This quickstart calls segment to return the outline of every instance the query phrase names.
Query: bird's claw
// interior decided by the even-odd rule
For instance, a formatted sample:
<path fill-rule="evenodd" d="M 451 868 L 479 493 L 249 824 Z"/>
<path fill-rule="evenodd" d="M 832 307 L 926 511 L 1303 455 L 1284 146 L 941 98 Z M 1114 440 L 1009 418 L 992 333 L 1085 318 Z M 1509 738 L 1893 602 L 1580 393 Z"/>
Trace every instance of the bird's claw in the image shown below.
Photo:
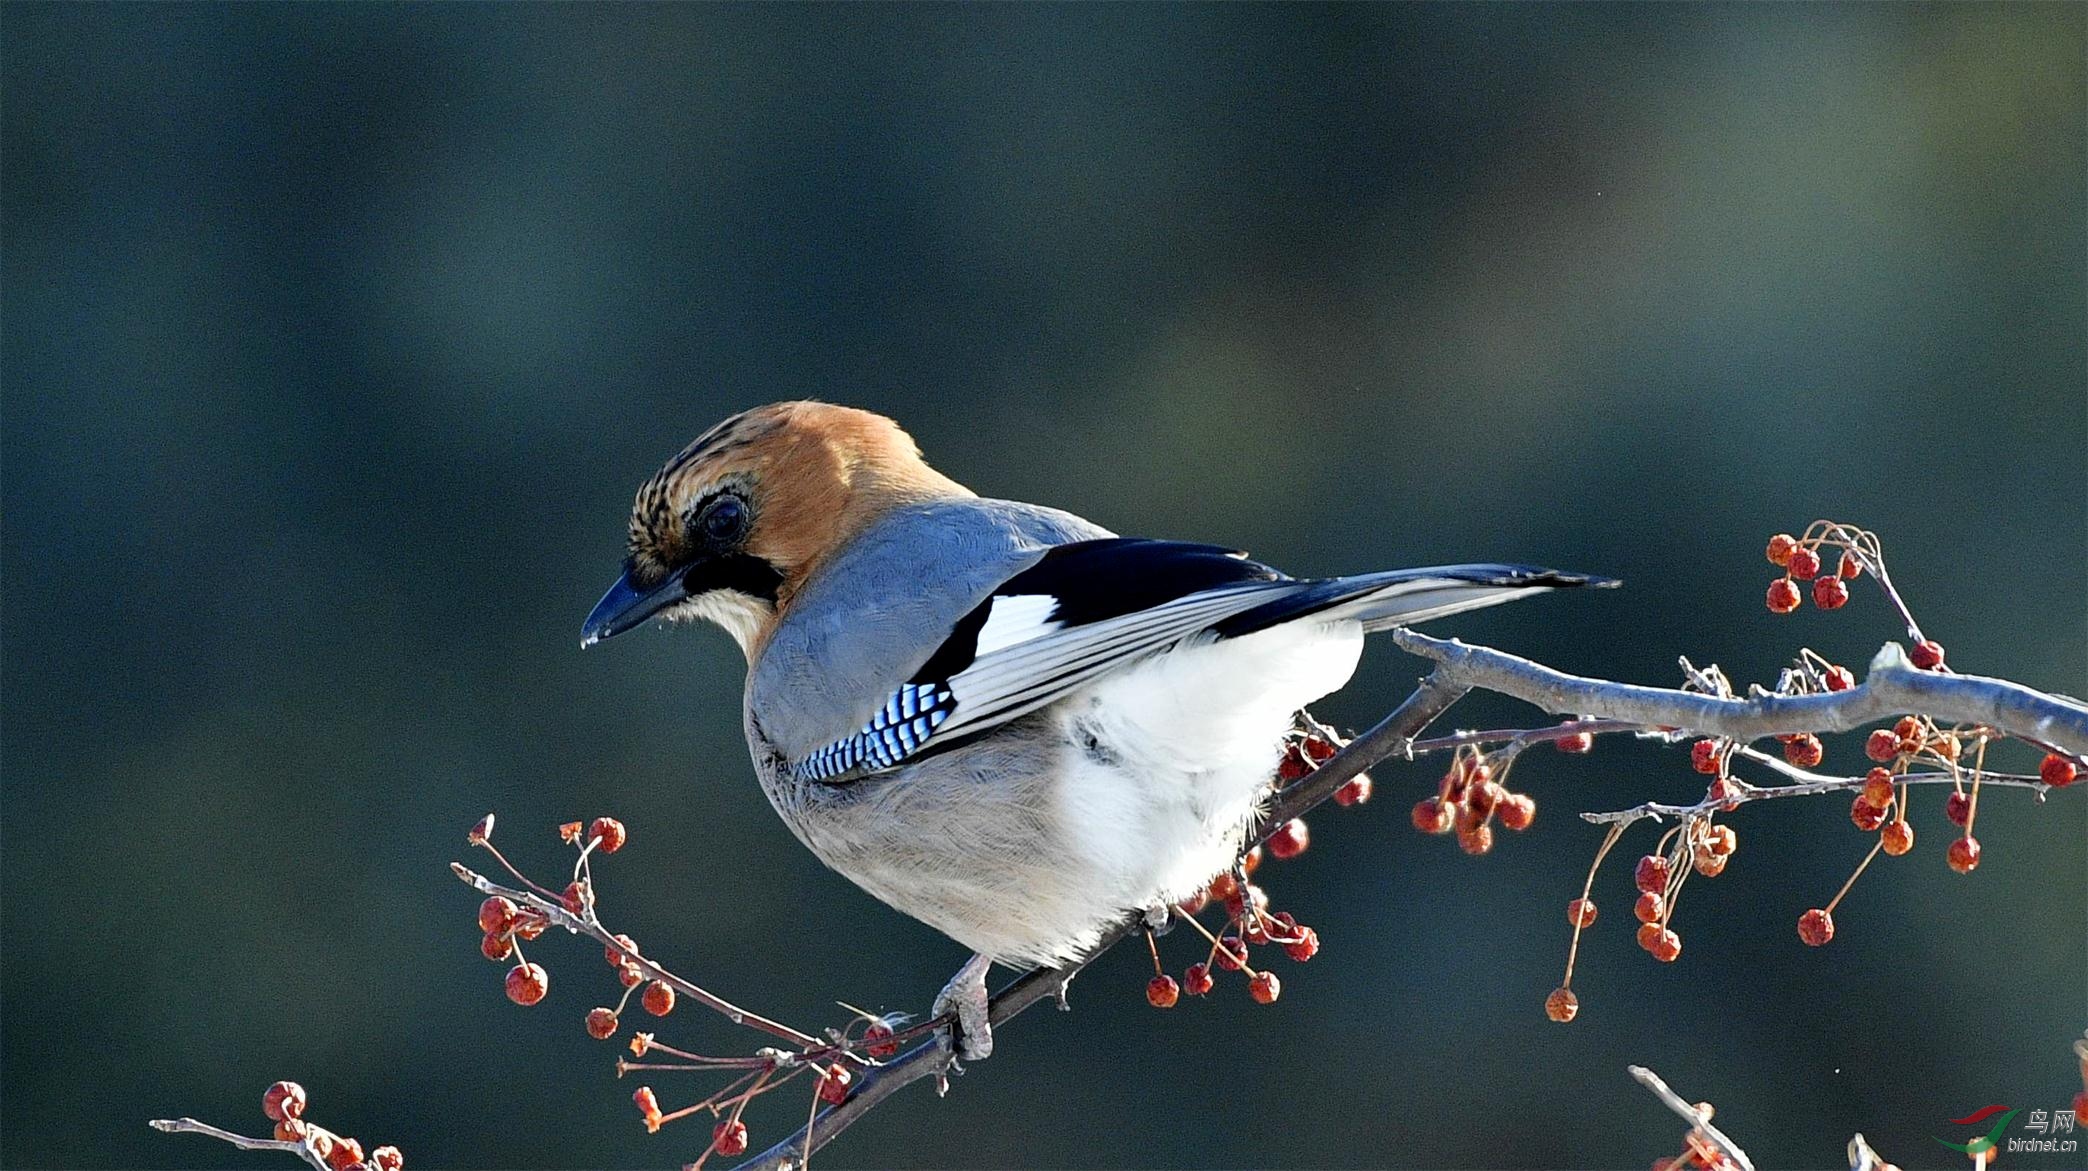
<path fill-rule="evenodd" d="M 948 1015 L 951 1021 L 937 1031 L 943 1043 L 961 1061 L 979 1061 L 991 1055 L 993 1048 L 993 1034 L 988 1014 L 989 1000 L 985 980 L 992 960 L 984 956 L 973 956 L 949 981 L 933 1002 L 932 1015 L 938 1017 Z"/>

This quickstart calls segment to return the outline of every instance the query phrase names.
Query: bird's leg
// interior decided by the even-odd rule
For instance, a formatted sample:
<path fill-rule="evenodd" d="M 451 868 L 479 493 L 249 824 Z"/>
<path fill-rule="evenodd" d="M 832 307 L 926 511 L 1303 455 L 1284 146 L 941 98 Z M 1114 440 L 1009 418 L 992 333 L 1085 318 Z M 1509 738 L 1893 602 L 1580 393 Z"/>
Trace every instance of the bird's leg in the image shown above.
<path fill-rule="evenodd" d="M 993 1045 L 993 1036 L 988 1016 L 989 998 L 986 986 L 986 977 L 992 962 L 986 955 L 974 955 L 953 976 L 934 1000 L 932 1016 L 952 1015 L 951 1023 L 943 1028 L 950 1046 L 961 1061 L 981 1061 L 991 1055 Z"/>

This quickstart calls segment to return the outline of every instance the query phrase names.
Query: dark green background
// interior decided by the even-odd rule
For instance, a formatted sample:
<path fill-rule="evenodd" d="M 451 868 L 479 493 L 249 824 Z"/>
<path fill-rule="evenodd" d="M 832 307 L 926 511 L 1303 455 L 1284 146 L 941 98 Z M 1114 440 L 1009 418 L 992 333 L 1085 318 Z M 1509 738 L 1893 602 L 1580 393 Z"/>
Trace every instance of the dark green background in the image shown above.
<path fill-rule="evenodd" d="M 703 1147 L 700 1124 L 647 1137 L 580 1017 L 611 985 L 592 948 L 547 939 L 551 999 L 530 1012 L 506 1003 L 446 864 L 488 808 L 522 861 L 551 872 L 556 821 L 614 811 L 633 840 L 599 875 L 609 919 L 717 990 L 801 1025 L 839 1021 L 833 1002 L 920 1009 L 961 953 L 818 867 L 765 808 L 739 740 L 739 658 L 716 631 L 647 632 L 581 655 L 578 622 L 616 571 L 630 491 L 663 457 L 730 410 L 815 395 L 897 415 L 944 470 L 985 492 L 1061 504 L 1123 531 L 1236 543 L 1299 573 L 1510 557 L 1622 575 L 1629 588 L 1460 619 L 1444 628 L 1591 674 L 1672 683 L 1679 652 L 1764 680 L 1803 643 L 1858 666 L 1895 627 L 1872 591 L 1836 615 L 1764 613 L 1764 538 L 1827 514 L 1879 529 L 1916 611 L 1962 669 L 2085 688 L 2084 10 L 2078 6 L 1056 7 L 12 6 L 4 10 L 5 608 L 4 1162 L 11 1165 L 283 1165 L 143 1126 L 172 1113 L 255 1127 L 266 1082 L 300 1078 L 320 1119 L 434 1167 L 674 1166 Z M 1764 1165 L 1829 1166 L 1856 1129 L 1906 1166 L 1955 1163 L 1928 1136 L 1987 1102 L 2059 1109 L 2077 1088 L 2067 1044 L 2088 1018 L 2088 802 L 1997 793 L 1981 807 L 1985 862 L 1969 879 L 1945 870 L 1939 801 L 1916 808 L 1920 843 L 1858 884 L 1829 949 L 1800 947 L 1794 918 L 1831 895 L 1865 847 L 1839 799 L 1749 807 L 1728 875 L 1689 887 L 1679 964 L 1658 967 L 1631 946 L 1624 869 L 1605 876 L 1572 1028 L 1542 1019 L 1567 943 L 1562 914 L 1599 835 L 1570 814 L 1700 791 L 1679 752 L 1607 744 L 1588 760 L 1533 756 L 1516 774 L 1543 806 L 1536 829 L 1477 861 L 1405 824 L 1430 769 L 1384 767 L 1376 804 L 1316 819 L 1313 851 L 1268 882 L 1326 941 L 1272 1009 L 1225 991 L 1162 1016 L 1142 1003 L 1143 957 L 1124 948 L 1074 986 L 1073 1013 L 1026 1016 L 945 1101 L 910 1090 L 835 1146 L 827 1164 L 1639 1166 L 1675 1148 L 1681 1127 L 1623 1074 L 1636 1061 L 1709 1100 Z M 1399 700 L 1419 665 L 1384 647 L 1324 714 L 1354 727 Z M 662 1032 L 711 1051 L 754 1041 L 686 1008 Z M 759 1142 L 803 1114 L 796 1094 L 751 1116 Z M 1500 701 L 1459 710 L 1465 727 L 1536 718 Z M 670 1106 L 699 1084 L 657 1079 Z"/>

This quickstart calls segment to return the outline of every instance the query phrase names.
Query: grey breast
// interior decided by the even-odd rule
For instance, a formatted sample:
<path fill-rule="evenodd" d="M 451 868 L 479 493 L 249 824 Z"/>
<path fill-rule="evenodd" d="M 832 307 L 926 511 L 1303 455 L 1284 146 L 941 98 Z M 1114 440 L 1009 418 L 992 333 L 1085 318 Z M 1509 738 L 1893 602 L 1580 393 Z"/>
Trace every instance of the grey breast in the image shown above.
<path fill-rule="evenodd" d="M 1070 513 L 1016 502 L 970 498 L 904 507 L 877 522 L 847 544 L 805 584 L 749 674 L 746 712 L 774 749 L 793 761 L 858 729 L 929 658 L 961 617 L 986 599 L 993 588 L 1037 561 L 1049 546 L 1114 535 Z"/>

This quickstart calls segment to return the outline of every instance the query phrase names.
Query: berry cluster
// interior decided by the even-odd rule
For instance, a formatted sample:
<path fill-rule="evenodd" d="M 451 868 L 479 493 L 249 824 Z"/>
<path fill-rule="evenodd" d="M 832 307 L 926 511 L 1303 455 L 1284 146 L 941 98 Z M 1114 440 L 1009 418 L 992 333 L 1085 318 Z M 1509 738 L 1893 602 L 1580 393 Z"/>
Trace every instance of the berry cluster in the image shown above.
<path fill-rule="evenodd" d="M 556 892 L 519 872 L 491 842 L 493 819 L 490 815 L 472 828 L 466 840 L 494 855 L 525 889 L 495 888 L 480 905 L 477 923 L 484 935 L 482 950 L 491 959 L 518 961 L 505 980 L 508 998 L 524 1006 L 540 1003 L 548 993 L 548 973 L 521 957 L 520 942 L 536 939 L 551 925 L 590 935 L 603 944 L 603 957 L 623 991 L 613 1007 L 595 1006 L 583 1016 L 586 1032 L 600 1041 L 615 1037 L 633 996 L 652 1017 L 668 1017 L 682 994 L 693 996 L 739 1020 L 786 1038 L 800 1049 L 796 1053 L 770 1048 L 748 1057 L 715 1057 L 686 1052 L 641 1031 L 632 1035 L 628 1047 L 635 1058 L 658 1053 L 682 1059 L 672 1063 L 641 1063 L 618 1058 L 618 1076 L 637 1070 L 743 1071 L 739 1078 L 707 1098 L 675 1111 L 663 1111 L 651 1086 L 638 1088 L 632 1098 L 649 1130 L 703 1111 L 716 1118 L 709 1145 L 692 1166 L 700 1167 L 711 1154 L 734 1157 L 747 1151 L 750 1129 L 742 1116 L 747 1103 L 808 1073 L 814 1080 L 814 1104 L 840 1105 L 855 1091 L 861 1072 L 898 1053 L 903 1041 L 924 1028 L 897 1031 L 900 1021 L 859 1011 L 847 1028 L 827 1031 L 824 1041 L 742 1012 L 670 973 L 643 955 L 631 935 L 610 933 L 598 920 L 590 872 L 591 858 L 620 851 L 629 838 L 623 823 L 609 817 L 560 825 L 560 838 L 579 851 L 568 884 Z M 484 882 L 461 870 L 467 881 Z"/>
<path fill-rule="evenodd" d="M 1682 887 L 1692 873 L 1708 878 L 1721 875 L 1737 850 L 1737 833 L 1729 826 L 1714 823 L 1708 813 L 1689 818 L 1662 837 L 1654 852 L 1641 857 L 1634 867 L 1634 917 L 1639 925 L 1634 936 L 1639 947 L 1661 963 L 1675 963 L 1682 951 L 1682 939 L 1671 923 Z M 1624 824 L 1613 824 L 1588 873 L 1581 895 L 1567 903 L 1566 918 L 1573 931 L 1563 982 L 1545 998 L 1546 1017 L 1558 1023 L 1569 1023 L 1578 1013 L 1579 1001 L 1571 986 L 1581 934 L 1598 920 L 1598 907 L 1592 896 L 1593 881 L 1602 863 L 1621 836 Z M 1721 767 L 1730 754 L 1717 748 L 1718 741 L 1699 741 L 1694 756 L 1719 762 L 1719 776 L 1712 786 L 1713 797 L 1728 780 Z"/>
<path fill-rule="evenodd" d="M 526 961 L 519 943 L 539 938 L 551 923 L 548 916 L 535 908 L 521 907 L 504 895 L 487 896 L 478 909 L 477 923 L 482 934 L 481 953 L 488 959 L 500 963 L 512 958 L 517 962 L 505 975 L 505 995 L 517 1005 L 530 1006 L 545 1000 L 549 990 L 548 972 L 540 965 Z M 539 892 L 559 903 L 569 914 L 584 919 L 592 917 L 594 897 L 587 865 L 590 853 L 612 854 L 624 846 L 628 834 L 622 823 L 611 817 L 599 817 L 586 827 L 583 843 L 583 823 L 573 822 L 560 826 L 561 839 L 581 849 L 571 882 L 556 895 L 531 883 Z M 490 842 L 495 819 L 490 813 L 473 827 L 466 840 L 499 855 Z M 595 1013 L 588 1014 L 588 1032 L 602 1038 L 614 1033 L 614 1014 L 609 1015 L 606 1032 L 596 1032 L 600 1022 Z M 673 1005 L 673 990 L 661 984 L 665 1006 L 656 1013 L 663 1016 Z M 652 993 L 648 989 L 647 1008 L 653 1007 Z M 612 951 L 612 967 L 619 960 Z"/>
<path fill-rule="evenodd" d="M 279 1081 L 268 1087 L 263 1096 L 263 1113 L 274 1125 L 273 1136 L 277 1141 L 302 1143 L 333 1171 L 401 1171 L 404 1156 L 396 1146 L 379 1146 L 365 1155 L 362 1145 L 356 1138 L 339 1135 L 305 1119 L 307 1096 L 302 1086 L 295 1082 Z"/>
<path fill-rule="evenodd" d="M 1491 823 L 1496 820 L 1506 829 L 1519 832 L 1528 828 L 1534 820 L 1536 804 L 1528 794 L 1511 792 L 1502 784 L 1506 777 L 1505 764 L 1497 779 L 1495 766 L 1475 749 L 1460 752 L 1439 782 L 1437 795 L 1416 803 L 1411 812 L 1412 824 L 1421 832 L 1439 835 L 1454 832 L 1461 848 L 1470 855 L 1489 853 L 1495 843 Z M 1585 751 L 1572 736 L 1561 742 L 1567 751 Z"/>
<path fill-rule="evenodd" d="M 1815 521 L 1800 538 L 1782 532 L 1770 537 L 1764 553 L 1768 561 L 1786 572 L 1771 582 L 1766 592 L 1766 606 L 1772 613 L 1787 614 L 1799 609 L 1803 596 L 1797 582 L 1810 582 L 1814 605 L 1823 610 L 1837 610 L 1849 601 L 1848 583 L 1869 572 L 1905 621 L 1914 644 L 1908 656 L 1913 665 L 1922 670 L 1942 670 L 1946 651 L 1940 644 L 1922 636 L 1885 570 L 1881 546 L 1874 533 L 1834 522 Z M 1824 556 L 1839 552 L 1834 570 L 1826 571 Z"/>
<path fill-rule="evenodd" d="M 1174 1008 L 1184 995 L 1199 997 L 1212 993 L 1221 972 L 1244 972 L 1249 997 L 1262 1005 L 1275 1002 L 1281 994 L 1281 979 L 1272 971 L 1253 965 L 1253 947 L 1280 947 L 1293 962 L 1308 962 L 1320 949 L 1319 933 L 1288 912 L 1271 912 L 1268 892 L 1252 880 L 1266 857 L 1287 861 L 1302 854 L 1310 844 L 1310 830 L 1303 818 L 1292 818 L 1267 831 L 1263 842 L 1241 856 L 1230 871 L 1217 875 L 1206 887 L 1172 907 L 1172 914 L 1205 937 L 1211 947 L 1203 960 L 1189 965 L 1179 980 L 1164 969 L 1151 933 L 1146 934 L 1156 973 L 1145 986 L 1147 1003 L 1162 1009 Z M 1345 746 L 1332 731 L 1308 720 L 1309 727 L 1288 739 L 1274 779 L 1280 790 L 1310 776 Z M 1337 805 L 1350 807 L 1367 803 L 1373 791 L 1369 775 L 1359 774 L 1342 783 L 1331 796 Z M 1197 917 L 1213 905 L 1222 908 L 1226 919 L 1214 934 Z"/>

